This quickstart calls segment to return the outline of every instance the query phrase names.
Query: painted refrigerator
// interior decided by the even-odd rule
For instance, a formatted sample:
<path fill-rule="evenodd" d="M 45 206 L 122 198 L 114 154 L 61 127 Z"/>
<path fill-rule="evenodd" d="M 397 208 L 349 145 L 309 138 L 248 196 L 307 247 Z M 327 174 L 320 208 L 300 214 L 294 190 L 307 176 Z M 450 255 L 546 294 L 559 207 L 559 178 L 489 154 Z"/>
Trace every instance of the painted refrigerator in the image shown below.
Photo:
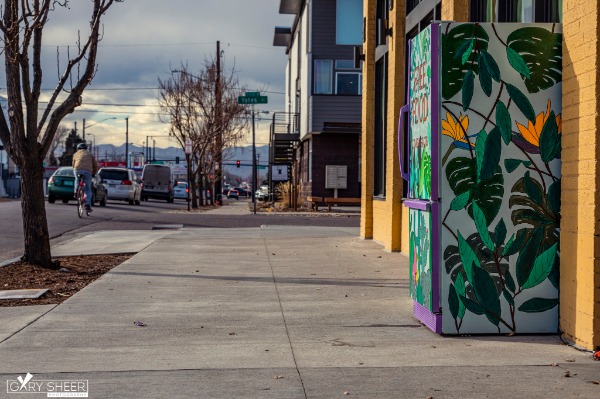
<path fill-rule="evenodd" d="M 443 334 L 554 333 L 558 330 L 558 300 L 560 254 L 559 241 L 561 174 L 561 130 L 562 28 L 560 24 L 493 24 L 444 22 L 431 24 L 409 42 L 410 73 L 407 88 L 407 105 L 401 109 L 398 140 L 402 179 L 406 179 L 404 205 L 409 208 L 409 234 L 410 292 L 413 299 L 415 316 L 435 332 Z"/>

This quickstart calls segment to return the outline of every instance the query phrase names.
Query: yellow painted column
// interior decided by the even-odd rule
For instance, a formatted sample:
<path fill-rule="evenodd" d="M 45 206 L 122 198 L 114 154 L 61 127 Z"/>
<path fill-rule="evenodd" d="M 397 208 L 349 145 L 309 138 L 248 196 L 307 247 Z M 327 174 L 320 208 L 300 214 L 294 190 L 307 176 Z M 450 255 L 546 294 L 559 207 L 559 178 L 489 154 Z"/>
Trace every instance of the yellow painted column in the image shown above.
<path fill-rule="evenodd" d="M 564 337 L 578 345 L 590 349 L 598 349 L 600 345 L 600 198 L 600 167 L 598 160 L 600 153 L 598 133 L 600 129 L 600 84 L 598 66 L 600 50 L 598 37 L 600 0 L 565 0 L 563 4 L 563 73 L 562 150 L 561 240 L 560 297 L 560 326 L 564 333 Z"/>
<path fill-rule="evenodd" d="M 361 238 L 366 239 L 373 239 L 373 190 L 374 150 L 374 98 L 375 76 L 375 56 L 376 0 L 365 0 L 363 3 L 363 14 L 366 20 L 365 33 L 365 40 L 363 44 L 363 52 L 365 55 L 365 59 L 363 63 L 362 98 L 362 116 L 361 151 L 362 166 L 361 175 L 361 210 L 360 233 Z"/>
<path fill-rule="evenodd" d="M 467 22 L 469 19 L 469 0 L 442 0 L 442 20 L 449 21 Z"/>
<path fill-rule="evenodd" d="M 402 251 L 402 226 L 403 220 L 408 226 L 408 217 L 403 219 L 402 191 L 403 183 L 400 172 L 398 152 L 398 139 L 397 134 L 400 108 L 405 105 L 406 100 L 405 83 L 405 33 L 406 5 L 404 0 L 394 2 L 394 8 L 390 10 L 389 17 L 392 34 L 388 42 L 388 83 L 387 128 L 386 179 L 386 191 L 387 237 L 383 242 L 386 248 L 391 251 Z"/>

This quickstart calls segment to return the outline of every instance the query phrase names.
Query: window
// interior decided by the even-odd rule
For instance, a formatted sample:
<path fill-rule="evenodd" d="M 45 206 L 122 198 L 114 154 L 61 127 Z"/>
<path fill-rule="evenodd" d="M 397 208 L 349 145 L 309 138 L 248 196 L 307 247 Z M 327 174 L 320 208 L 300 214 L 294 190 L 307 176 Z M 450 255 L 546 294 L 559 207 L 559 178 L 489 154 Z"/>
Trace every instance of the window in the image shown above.
<path fill-rule="evenodd" d="M 375 64 L 374 117 L 373 171 L 373 197 L 384 198 L 386 194 L 386 165 L 387 143 L 387 105 L 388 95 L 387 91 L 388 81 L 387 75 L 388 61 L 388 52 L 387 39 L 380 36 L 381 32 L 377 29 L 376 34 Z M 376 19 L 379 21 L 388 19 L 388 4 L 387 0 L 377 0 L 376 7 Z"/>
<path fill-rule="evenodd" d="M 314 94 L 332 94 L 332 84 L 333 64 L 332 60 L 314 60 Z"/>
<path fill-rule="evenodd" d="M 360 95 L 362 87 L 362 74 L 357 72 L 336 72 L 336 95 Z"/>
<path fill-rule="evenodd" d="M 335 63 L 335 68 L 339 70 L 340 69 L 357 69 L 355 68 L 354 68 L 354 64 L 353 60 L 336 60 Z"/>
<path fill-rule="evenodd" d="M 336 44 L 341 45 L 360 45 L 362 42 L 362 31 L 361 33 L 363 7 L 362 0 L 336 0 Z"/>
<path fill-rule="evenodd" d="M 531 22 L 562 22 L 562 0 L 470 0 L 470 20 L 473 22 L 520 22 L 524 23 Z"/>
<path fill-rule="evenodd" d="M 375 115 L 374 138 L 374 164 L 373 195 L 376 197 L 385 197 L 386 193 L 386 163 L 387 141 L 387 58 L 387 54 L 377 61 L 375 67 Z"/>
<path fill-rule="evenodd" d="M 407 14 L 411 12 L 414 8 L 416 8 L 420 1 L 421 0 L 407 0 L 406 5 L 406 12 Z"/>
<path fill-rule="evenodd" d="M 358 182 L 361 183 L 362 181 L 362 135 L 359 135 L 358 138 Z"/>
<path fill-rule="evenodd" d="M 376 9 L 376 18 L 377 24 L 382 23 L 382 24 L 386 22 L 389 16 L 387 4 L 387 0 L 377 0 Z M 376 29 L 375 34 L 376 36 L 375 41 L 378 47 L 381 46 L 387 47 L 387 36 L 380 29 Z M 384 35 L 384 37 L 381 36 Z M 376 55 L 377 58 L 377 52 Z"/>
<path fill-rule="evenodd" d="M 311 182 L 312 182 L 312 164 L 313 140 L 311 137 L 309 140 L 308 147 L 309 145 L 308 154 L 308 181 Z"/>
<path fill-rule="evenodd" d="M 352 60 L 335 60 L 336 69 L 334 75 L 333 60 L 314 60 L 314 85 L 313 94 L 318 95 L 329 95 L 333 94 L 340 95 L 360 95 L 362 91 L 362 74 L 359 69 L 354 69 Z M 332 86 L 335 78 L 335 87 Z"/>
<path fill-rule="evenodd" d="M 534 11 L 533 6 L 534 0 L 519 0 L 517 4 L 517 22 L 534 22 Z"/>

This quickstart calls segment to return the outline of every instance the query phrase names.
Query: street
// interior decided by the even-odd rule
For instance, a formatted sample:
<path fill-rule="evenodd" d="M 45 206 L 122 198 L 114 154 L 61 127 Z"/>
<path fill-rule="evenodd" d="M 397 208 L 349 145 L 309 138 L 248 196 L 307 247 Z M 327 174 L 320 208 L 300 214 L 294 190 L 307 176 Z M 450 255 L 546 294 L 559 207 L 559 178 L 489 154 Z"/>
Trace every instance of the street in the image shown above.
<path fill-rule="evenodd" d="M 68 204 L 59 203 L 51 204 L 45 203 L 50 236 L 52 244 L 68 240 L 77 234 L 111 230 L 150 230 L 157 225 L 176 224 L 186 227 L 235 228 L 258 227 L 263 225 L 323 226 L 340 227 L 359 227 L 360 217 L 330 217 L 322 216 L 316 217 L 312 214 L 301 215 L 269 214 L 264 213 L 250 214 L 242 214 L 233 211 L 240 208 L 249 209 L 250 200 L 226 200 L 222 211 L 217 214 L 202 212 L 187 213 L 187 203 L 183 200 L 176 200 L 171 204 L 164 201 L 152 200 L 142 202 L 140 206 L 132 206 L 120 201 L 109 201 L 106 207 L 95 206 L 93 214 L 79 218 L 73 201 Z M 23 233 L 20 201 L 0 202 L 0 218 L 3 227 L 0 233 L 0 263 L 23 254 Z"/>

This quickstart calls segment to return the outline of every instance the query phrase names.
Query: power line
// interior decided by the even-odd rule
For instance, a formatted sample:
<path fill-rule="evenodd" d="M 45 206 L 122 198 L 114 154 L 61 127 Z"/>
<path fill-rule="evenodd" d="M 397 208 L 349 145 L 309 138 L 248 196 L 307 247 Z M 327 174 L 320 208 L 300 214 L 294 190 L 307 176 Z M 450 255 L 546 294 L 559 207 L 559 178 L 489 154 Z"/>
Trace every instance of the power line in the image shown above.
<path fill-rule="evenodd" d="M 111 88 L 86 88 L 83 92 L 90 91 L 127 91 L 138 90 L 143 91 L 156 90 L 160 90 L 160 87 L 115 87 Z M 272 91 L 266 90 L 254 89 L 235 87 L 231 89 L 237 90 L 241 90 L 243 89 L 249 91 L 260 91 L 261 93 L 265 93 L 283 95 L 286 93 L 284 92 Z M 42 88 L 41 91 L 54 91 L 56 88 Z M 6 88 L 0 87 L 0 90 L 6 90 Z"/>
<path fill-rule="evenodd" d="M 141 43 L 137 44 L 133 43 L 109 44 L 103 43 L 98 45 L 100 47 L 106 48 L 111 47 L 152 47 L 183 46 L 208 45 L 212 44 L 212 42 L 182 42 L 180 43 Z M 73 45 L 61 44 L 55 44 L 57 45 L 50 44 L 46 44 L 41 47 L 57 48 L 55 47 L 74 47 Z"/>
<path fill-rule="evenodd" d="M 213 45 L 215 42 L 181 42 L 179 43 L 131 43 L 109 44 L 103 43 L 99 44 L 99 47 L 104 48 L 137 47 L 160 47 L 193 46 L 198 46 Z M 249 44 L 231 43 L 226 43 L 230 46 L 238 47 L 253 48 L 274 51 L 281 51 L 280 49 L 273 46 L 258 46 Z M 46 44 L 41 46 L 47 48 L 66 47 L 74 47 L 73 45 L 63 44 Z"/>

